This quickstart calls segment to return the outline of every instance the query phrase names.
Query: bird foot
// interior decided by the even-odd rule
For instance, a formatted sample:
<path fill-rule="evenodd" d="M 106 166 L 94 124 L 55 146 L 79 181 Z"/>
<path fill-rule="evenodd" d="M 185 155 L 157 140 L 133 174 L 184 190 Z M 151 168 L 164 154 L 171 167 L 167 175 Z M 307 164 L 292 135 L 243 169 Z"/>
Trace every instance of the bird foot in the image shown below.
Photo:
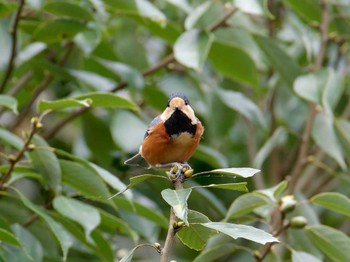
<path fill-rule="evenodd" d="M 190 165 L 186 162 L 183 163 L 173 162 L 172 163 L 162 164 L 157 165 L 156 167 L 158 168 L 162 168 L 171 167 L 171 168 L 168 173 L 167 171 L 168 176 L 171 181 L 174 181 L 180 178 L 181 175 L 185 175 L 183 174 L 188 170 L 192 169 Z"/>

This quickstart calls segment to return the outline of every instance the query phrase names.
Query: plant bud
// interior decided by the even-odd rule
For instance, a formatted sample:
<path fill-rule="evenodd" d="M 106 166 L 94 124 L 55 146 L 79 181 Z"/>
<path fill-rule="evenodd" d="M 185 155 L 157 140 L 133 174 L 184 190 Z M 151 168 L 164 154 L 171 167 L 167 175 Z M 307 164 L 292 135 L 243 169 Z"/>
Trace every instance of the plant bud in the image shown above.
<path fill-rule="evenodd" d="M 32 150 L 34 150 L 36 146 L 33 144 L 29 144 L 27 148 L 27 149 L 31 151 Z"/>
<path fill-rule="evenodd" d="M 194 170 L 193 169 L 189 169 L 185 171 L 184 174 L 186 178 L 188 178 L 192 177 Z"/>
<path fill-rule="evenodd" d="M 280 208 L 281 212 L 286 213 L 288 213 L 294 210 L 295 207 L 297 202 L 295 200 L 293 195 L 288 195 L 284 197 L 281 200 L 280 204 Z"/>
<path fill-rule="evenodd" d="M 186 224 L 182 221 L 181 221 L 177 222 L 177 224 L 178 228 L 182 227 Z"/>
<path fill-rule="evenodd" d="M 158 249 L 162 248 L 161 247 L 161 245 L 160 244 L 156 242 L 155 244 L 154 242 L 154 246 Z"/>
<path fill-rule="evenodd" d="M 307 219 L 305 217 L 301 216 L 295 216 L 297 217 L 293 217 L 290 221 L 290 226 L 291 228 L 295 228 L 299 229 L 304 228 L 307 224 Z"/>
<path fill-rule="evenodd" d="M 8 157 L 8 159 L 10 162 L 14 162 L 16 159 L 16 157 L 12 154 L 11 153 Z"/>
<path fill-rule="evenodd" d="M 171 172 L 176 174 L 178 171 L 179 170 L 177 165 L 175 165 L 172 170 L 173 171 Z"/>

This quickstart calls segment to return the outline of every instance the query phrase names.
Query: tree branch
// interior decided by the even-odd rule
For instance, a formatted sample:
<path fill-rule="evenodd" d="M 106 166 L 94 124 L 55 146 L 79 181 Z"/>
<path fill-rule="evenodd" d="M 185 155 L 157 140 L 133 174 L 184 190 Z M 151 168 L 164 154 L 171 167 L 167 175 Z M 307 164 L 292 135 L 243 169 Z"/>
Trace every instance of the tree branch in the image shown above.
<path fill-rule="evenodd" d="M 13 26 L 11 30 L 12 41 L 11 52 L 9 63 L 4 76 L 2 82 L 0 86 L 0 95 L 4 90 L 8 81 L 9 80 L 13 70 L 15 57 L 16 57 L 17 37 L 17 30 L 22 10 L 25 3 L 25 0 L 20 0 L 20 3 L 17 11 L 15 17 Z"/>
<path fill-rule="evenodd" d="M 298 182 L 299 178 L 306 163 L 306 159 L 308 150 L 309 142 L 311 135 L 314 120 L 317 114 L 316 103 L 309 103 L 309 112 L 308 116 L 302 135 L 298 151 L 298 155 L 295 166 L 290 175 L 290 182 L 288 188 L 288 194 L 292 193 L 295 189 Z M 314 73 L 319 70 L 322 66 L 324 60 L 328 39 L 329 16 L 328 9 L 328 0 L 322 0 L 321 3 L 322 15 L 320 29 L 320 46 L 319 50 L 318 55 L 312 69 Z"/>

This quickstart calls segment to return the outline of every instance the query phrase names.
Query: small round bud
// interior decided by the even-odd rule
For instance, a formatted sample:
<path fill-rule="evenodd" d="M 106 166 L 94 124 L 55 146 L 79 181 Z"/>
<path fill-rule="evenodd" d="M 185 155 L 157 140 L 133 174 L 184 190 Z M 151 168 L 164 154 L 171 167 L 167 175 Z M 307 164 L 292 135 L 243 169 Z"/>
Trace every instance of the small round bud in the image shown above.
<path fill-rule="evenodd" d="M 36 125 L 37 130 L 38 129 L 41 129 L 43 127 L 42 123 L 38 122 Z"/>
<path fill-rule="evenodd" d="M 172 173 L 171 173 L 169 177 L 171 178 L 169 179 L 174 179 L 172 180 L 176 179 L 176 175 Z"/>
<path fill-rule="evenodd" d="M 8 160 L 11 162 L 15 162 L 16 161 L 16 157 L 12 154 L 11 153 L 8 157 Z"/>
<path fill-rule="evenodd" d="M 181 221 L 177 222 L 177 224 L 178 228 L 182 227 L 186 224 L 182 221 Z"/>
<path fill-rule="evenodd" d="M 295 200 L 293 195 L 288 195 L 284 197 L 283 197 L 280 202 L 280 208 L 281 212 L 286 213 L 288 213 L 294 210 L 295 207 L 297 202 Z"/>
<path fill-rule="evenodd" d="M 155 244 L 154 242 L 154 247 L 158 249 L 162 248 L 161 247 L 161 245 L 160 244 L 156 242 Z"/>
<path fill-rule="evenodd" d="M 254 258 L 258 259 L 259 261 L 260 257 L 260 252 L 257 250 L 256 249 L 253 253 Z"/>
<path fill-rule="evenodd" d="M 172 169 L 172 173 L 176 173 L 175 174 L 177 173 L 179 169 L 177 165 L 175 165 Z"/>
<path fill-rule="evenodd" d="M 27 149 L 31 151 L 32 150 L 34 150 L 36 146 L 33 144 L 29 144 L 27 148 Z"/>
<path fill-rule="evenodd" d="M 291 228 L 295 228 L 299 229 L 303 228 L 307 225 L 307 221 L 308 222 L 306 218 L 302 216 L 295 216 L 297 217 L 293 217 L 290 221 L 290 226 Z"/>
<path fill-rule="evenodd" d="M 189 169 L 185 171 L 184 174 L 186 178 L 188 178 L 192 177 L 194 170 L 193 169 Z"/>
<path fill-rule="evenodd" d="M 178 222 L 176 220 L 173 224 L 173 228 L 176 229 L 178 228 Z"/>
<path fill-rule="evenodd" d="M 37 117 L 32 117 L 31 120 L 31 124 L 35 125 L 39 122 L 39 118 Z"/>

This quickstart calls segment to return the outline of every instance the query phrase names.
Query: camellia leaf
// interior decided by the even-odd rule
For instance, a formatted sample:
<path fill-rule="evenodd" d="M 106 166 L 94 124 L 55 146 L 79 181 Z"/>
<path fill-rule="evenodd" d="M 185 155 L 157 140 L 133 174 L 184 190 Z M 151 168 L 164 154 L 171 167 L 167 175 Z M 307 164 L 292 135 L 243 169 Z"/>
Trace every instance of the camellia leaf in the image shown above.
<path fill-rule="evenodd" d="M 275 148 L 279 146 L 284 144 L 287 138 L 287 133 L 285 129 L 281 127 L 278 127 L 274 132 L 273 134 L 265 143 L 259 150 L 255 157 L 254 162 L 254 167 L 261 168 L 263 164 L 273 150 Z"/>
<path fill-rule="evenodd" d="M 300 74 L 301 70 L 295 61 L 290 57 L 271 39 L 267 37 L 259 35 L 254 35 L 254 39 L 270 61 L 271 64 L 274 68 L 280 74 L 282 78 L 291 89 L 295 79 Z"/>
<path fill-rule="evenodd" d="M 47 44 L 40 42 L 36 42 L 32 43 L 27 46 L 22 50 L 19 53 L 16 57 L 16 65 L 18 66 L 29 60 L 47 48 Z"/>
<path fill-rule="evenodd" d="M 317 145 L 321 147 L 327 154 L 335 159 L 343 170 L 346 169 L 346 164 L 344 160 L 341 148 L 340 143 L 336 135 L 333 123 L 332 117 L 321 112 L 317 114 L 315 119 L 312 131 L 312 138 L 316 141 Z"/>
<path fill-rule="evenodd" d="M 186 66 L 194 69 L 200 72 L 208 55 L 213 39 L 212 34 L 196 29 L 192 29 L 194 30 L 187 31 L 180 36 L 176 42 L 174 46 L 174 54 L 177 61 Z"/>
<path fill-rule="evenodd" d="M 302 75 L 297 78 L 294 82 L 294 84 L 293 88 L 296 94 L 301 97 L 308 101 L 320 104 L 321 97 L 321 93 L 322 91 L 317 80 L 317 78 L 315 74 L 309 74 L 305 75 Z"/>
<path fill-rule="evenodd" d="M 209 58 L 210 62 L 215 69 L 220 72 L 225 76 L 235 81 L 238 81 L 244 84 L 248 84 L 254 86 L 256 86 L 258 82 L 257 74 L 254 61 L 250 57 L 245 51 L 238 47 L 224 43 L 214 41 L 210 50 L 209 54 Z"/>
<path fill-rule="evenodd" d="M 267 128 L 267 124 L 263 115 L 261 111 L 257 105 L 243 94 L 239 92 L 232 91 L 226 90 L 220 90 L 218 93 L 220 97 L 224 104 L 228 106 L 230 108 L 238 112 L 254 123 L 258 124 L 265 129 Z"/>
<path fill-rule="evenodd" d="M 257 15 L 262 15 L 264 14 L 262 6 L 258 5 L 260 1 L 254 0 L 234 0 L 233 2 L 236 7 L 241 11 L 245 13 Z"/>
<path fill-rule="evenodd" d="M 190 13 L 192 10 L 191 6 L 188 4 L 187 0 L 166 0 L 166 1 L 183 10 L 187 13 Z"/>
<path fill-rule="evenodd" d="M 248 192 L 248 190 L 246 186 L 247 184 L 246 182 L 243 182 L 239 183 L 235 183 L 217 184 L 213 184 L 200 186 L 196 186 L 192 187 L 192 189 L 197 188 L 217 188 L 229 190 L 239 191 L 244 192 Z"/>
<path fill-rule="evenodd" d="M 221 169 L 213 169 L 215 170 L 201 172 L 194 175 L 193 176 L 193 177 L 202 175 L 210 173 L 221 174 L 229 176 L 239 176 L 244 178 L 248 178 L 251 177 L 257 173 L 261 171 L 260 170 L 252 168 L 223 168 Z"/>
<path fill-rule="evenodd" d="M 187 207 L 187 202 L 188 198 L 192 191 L 191 189 L 182 189 L 176 190 L 166 189 L 161 192 L 161 194 L 163 198 L 173 209 L 173 211 L 177 217 L 183 221 L 186 225 L 190 225 L 189 224 L 187 217 L 188 210 Z"/>
<path fill-rule="evenodd" d="M 88 107 L 92 106 L 93 107 L 116 108 L 124 108 L 134 110 L 138 109 L 137 105 L 129 100 L 119 96 L 112 93 L 102 92 L 92 92 L 94 93 L 89 93 L 82 95 L 77 96 L 73 98 L 57 100 L 55 101 L 47 101 L 43 100 L 39 101 L 38 106 L 38 111 L 53 110 L 57 110 L 72 107 L 83 106 Z"/>
<path fill-rule="evenodd" d="M 350 243 L 350 239 L 347 235 L 340 231 L 330 227 L 322 225 L 315 225 L 306 228 L 306 232 L 316 246 L 333 261 L 342 262 L 348 261 L 350 254 L 350 248 L 349 250 Z"/>
<path fill-rule="evenodd" d="M 67 71 L 69 72 L 69 74 L 78 80 L 85 85 L 91 86 L 93 88 L 98 91 L 101 91 L 108 92 L 114 88 L 117 84 L 116 82 L 109 78 L 105 77 L 93 72 L 83 70 L 71 69 Z"/>
<path fill-rule="evenodd" d="M 237 218 L 249 213 L 253 211 L 257 208 L 263 206 L 267 205 L 271 203 L 268 198 L 265 197 L 255 193 L 249 193 L 238 197 L 231 205 L 226 215 L 225 221 L 226 220 Z"/>
<path fill-rule="evenodd" d="M 24 144 L 23 140 L 16 135 L 9 131 L 5 129 L 1 128 L 0 129 L 0 139 L 2 142 L 11 146 L 18 150 L 20 150 L 22 147 L 23 149 Z"/>
<path fill-rule="evenodd" d="M 133 255 L 137 248 L 139 248 L 139 246 L 137 246 L 135 247 L 126 254 L 119 262 L 131 262 L 133 257 Z"/>
<path fill-rule="evenodd" d="M 321 193 L 316 195 L 309 200 L 314 204 L 324 207 L 347 216 L 350 216 L 350 199 L 346 196 L 342 194 L 335 192 L 324 192 L 326 193 Z"/>
<path fill-rule="evenodd" d="M 188 30 L 193 29 L 199 20 L 208 10 L 211 6 L 213 4 L 209 1 L 207 1 L 197 7 L 191 12 L 189 14 L 186 18 L 185 23 L 185 29 Z"/>
<path fill-rule="evenodd" d="M 236 245 L 231 243 L 220 243 L 219 245 L 212 247 L 208 249 L 203 250 L 193 261 L 194 262 L 209 262 L 216 261 L 220 258 L 230 254 L 236 251 Z"/>
<path fill-rule="evenodd" d="M 235 224 L 222 222 L 210 222 L 206 223 L 202 223 L 203 226 L 217 230 L 220 232 L 225 234 L 235 239 L 240 238 L 242 238 L 253 241 L 257 243 L 263 244 L 274 242 L 279 242 L 277 238 L 274 237 L 270 234 L 262 230 L 252 227 L 253 226 Z"/>
<path fill-rule="evenodd" d="M 0 241 L 3 242 L 20 247 L 22 247 L 21 243 L 20 242 L 13 233 L 1 228 L 0 229 Z"/>
<path fill-rule="evenodd" d="M 90 205 L 84 203 L 80 201 L 70 198 L 62 196 L 57 196 L 53 201 L 53 205 L 56 210 L 63 216 L 72 220 L 80 224 L 84 228 L 85 232 L 86 239 L 89 239 L 92 231 L 100 224 L 101 220 L 100 214 L 97 209 Z"/>
<path fill-rule="evenodd" d="M 109 198 L 110 199 L 119 195 L 123 193 L 125 193 L 125 191 L 131 188 L 132 188 L 138 184 L 143 182 L 146 180 L 153 178 L 164 179 L 168 181 L 168 179 L 164 176 L 149 174 L 143 174 L 145 175 L 140 175 L 133 177 L 130 178 L 130 182 L 128 186 L 127 186 L 122 190 L 116 194 Z"/>
<path fill-rule="evenodd" d="M 9 109 L 14 113 L 16 114 L 18 113 L 17 106 L 18 105 L 17 101 L 14 97 L 6 95 L 0 95 L 0 106 L 2 106 Z"/>
<path fill-rule="evenodd" d="M 201 223 L 211 222 L 208 217 L 201 213 L 193 210 L 188 210 L 188 217 L 189 227 L 183 227 L 177 234 L 182 243 L 186 245 L 192 249 L 199 251 L 203 249 L 207 242 L 210 237 L 216 234 L 216 231 L 202 226 Z"/>
<path fill-rule="evenodd" d="M 24 205 L 28 208 L 35 213 L 46 222 L 54 235 L 58 241 L 61 247 L 63 254 L 63 260 L 66 260 L 69 248 L 73 245 L 73 240 L 70 235 L 61 224 L 58 223 L 47 214 L 41 209 L 35 205 L 24 196 L 21 192 L 16 189 L 12 189 L 15 190 L 20 197 L 21 200 Z"/>
<path fill-rule="evenodd" d="M 29 155 L 35 169 L 41 174 L 48 184 L 55 192 L 59 192 L 61 189 L 61 178 L 62 174 L 58 159 L 54 152 L 51 151 L 48 143 L 41 137 L 37 135 L 33 137 L 32 141 L 36 148 L 30 152 Z"/>
<path fill-rule="evenodd" d="M 90 21 L 94 20 L 94 19 L 91 13 L 86 10 L 82 5 L 76 4 L 74 2 L 60 1 L 53 1 L 55 2 L 50 2 L 45 4 L 43 7 L 44 10 L 51 13 L 61 16 L 67 17 L 75 19 Z"/>
<path fill-rule="evenodd" d="M 266 196 L 271 199 L 271 200 L 276 202 L 277 199 L 280 194 L 287 188 L 288 183 L 287 181 L 283 181 L 281 182 L 275 186 L 270 188 L 259 190 L 255 191 L 256 193 L 265 195 Z"/>
<path fill-rule="evenodd" d="M 148 1 L 144 0 L 135 0 L 136 6 L 138 11 L 140 15 L 149 19 L 160 24 L 161 26 L 165 26 L 165 25 L 167 21 L 166 16 L 154 5 Z"/>
<path fill-rule="evenodd" d="M 308 253 L 300 251 L 297 251 L 293 250 L 292 253 L 292 262 L 321 262 L 322 260 Z"/>

